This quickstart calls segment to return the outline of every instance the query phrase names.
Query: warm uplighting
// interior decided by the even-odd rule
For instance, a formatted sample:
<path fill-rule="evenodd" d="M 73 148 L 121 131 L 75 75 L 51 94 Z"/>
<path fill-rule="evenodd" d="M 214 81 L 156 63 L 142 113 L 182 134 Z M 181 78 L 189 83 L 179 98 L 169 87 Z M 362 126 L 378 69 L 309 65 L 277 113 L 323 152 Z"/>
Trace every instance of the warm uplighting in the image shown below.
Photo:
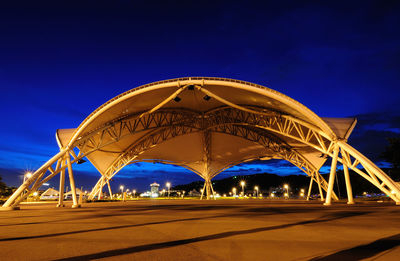
<path fill-rule="evenodd" d="M 284 193 L 284 197 L 288 197 L 288 193 Z"/>
<path fill-rule="evenodd" d="M 287 189 L 288 189 L 288 184 L 284 184 L 284 188 Z"/>
<path fill-rule="evenodd" d="M 270 195 L 271 198 L 274 198 L 275 196 L 274 192 L 273 194 L 272 192 Z"/>
<path fill-rule="evenodd" d="M 300 197 L 304 197 L 304 193 L 302 191 L 300 194 Z"/>

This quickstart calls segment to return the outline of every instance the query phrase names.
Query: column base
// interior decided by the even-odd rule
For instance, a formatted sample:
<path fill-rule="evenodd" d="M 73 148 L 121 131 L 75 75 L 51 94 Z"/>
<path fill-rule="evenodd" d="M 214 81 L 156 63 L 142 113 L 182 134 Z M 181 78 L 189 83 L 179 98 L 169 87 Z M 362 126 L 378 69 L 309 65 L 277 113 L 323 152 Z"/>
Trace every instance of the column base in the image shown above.
<path fill-rule="evenodd" d="M 20 207 L 18 206 L 14 206 L 10 207 L 0 207 L 0 211 L 9 211 L 16 210 L 20 210 Z"/>
<path fill-rule="evenodd" d="M 400 201 L 395 203 L 397 204 L 395 205 L 400 205 Z"/>
<path fill-rule="evenodd" d="M 81 205 L 72 205 L 71 208 L 81 208 Z"/>
<path fill-rule="evenodd" d="M 326 202 L 322 204 L 325 206 L 331 206 L 333 204 L 329 203 L 326 203 Z"/>
<path fill-rule="evenodd" d="M 356 203 L 354 202 L 347 202 L 348 205 L 354 205 Z"/>
<path fill-rule="evenodd" d="M 57 204 L 56 208 L 57 206 L 57 208 L 61 207 L 65 207 L 65 205 L 63 204 Z"/>

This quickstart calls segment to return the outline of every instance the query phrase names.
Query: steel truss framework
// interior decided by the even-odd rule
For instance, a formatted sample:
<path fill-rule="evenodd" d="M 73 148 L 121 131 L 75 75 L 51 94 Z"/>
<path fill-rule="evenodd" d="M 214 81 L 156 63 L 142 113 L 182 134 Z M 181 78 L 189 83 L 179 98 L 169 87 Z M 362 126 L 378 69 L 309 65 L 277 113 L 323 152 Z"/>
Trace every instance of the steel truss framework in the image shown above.
<path fill-rule="evenodd" d="M 148 123 L 152 122 L 158 127 L 153 131 L 143 137 L 125 151 L 120 153 L 120 155 L 96 184 L 89 197 L 94 198 L 101 190 L 105 183 L 120 171 L 124 167 L 132 162 L 141 154 L 149 149 L 175 137 L 200 131 L 203 135 L 203 142 L 205 169 L 203 173 L 190 169 L 199 175 L 206 181 L 203 190 L 207 192 L 208 199 L 212 190 L 211 183 L 211 179 L 228 167 L 239 164 L 240 162 L 230 164 L 217 172 L 212 173 L 207 169 L 210 164 L 208 163 L 211 158 L 210 151 L 211 142 L 210 137 L 210 132 L 223 133 L 243 138 L 250 141 L 257 143 L 270 150 L 281 159 L 285 159 L 299 168 L 319 184 L 322 189 L 326 191 L 328 187 L 327 183 L 319 173 L 317 168 L 293 148 L 277 137 L 262 128 L 252 127 L 250 117 L 257 117 L 257 115 L 228 107 L 223 107 L 218 110 L 203 114 L 199 114 L 191 112 L 175 110 L 157 111 L 167 117 L 155 117 L 151 120 L 146 119 L 142 121 L 147 123 L 143 128 L 149 128 Z M 91 143 L 90 148 L 99 147 L 101 145 Z M 175 117 L 177 122 L 170 120 L 164 121 L 169 118 Z M 187 168 L 188 167 L 175 161 L 174 165 L 181 165 Z M 124 124 L 119 123 L 115 127 L 120 127 Z M 122 136 L 113 136 L 118 140 Z M 148 115 L 148 117 L 152 117 L 156 115 Z M 181 117 L 176 117 L 180 113 Z M 336 200 L 336 195 L 333 195 Z"/>
<path fill-rule="evenodd" d="M 68 169 L 70 185 L 73 193 L 73 207 L 79 206 L 75 188 L 75 184 L 72 169 L 72 164 L 77 163 L 83 158 L 131 135 L 142 132 L 146 134 L 129 147 L 126 151 L 115 152 L 120 154 L 117 158 L 101 177 L 91 192 L 90 197 L 101 194 L 103 186 L 107 185 L 112 196 L 109 180 L 125 166 L 134 161 L 141 154 L 149 149 L 175 137 L 201 131 L 203 136 L 205 172 L 194 171 L 205 179 L 203 191 L 207 191 L 207 199 L 213 192 L 211 179 L 225 169 L 240 162 L 231 163 L 223 169 L 213 173 L 208 168 L 211 157 L 210 152 L 211 144 L 210 133 L 217 132 L 236 136 L 257 143 L 274 152 L 277 157 L 287 160 L 299 168 L 311 177 L 308 198 L 314 181 L 318 184 L 322 200 L 324 196 L 322 190 L 326 190 L 325 205 L 330 205 L 332 199 L 338 199 L 333 191 L 337 162 L 343 165 L 349 204 L 353 203 L 349 173 L 349 168 L 373 184 L 400 205 L 400 186 L 389 177 L 373 163 L 346 142 L 308 122 L 279 112 L 255 107 L 233 104 L 199 85 L 179 85 L 179 89 L 158 105 L 148 111 L 124 116 L 104 124 L 96 129 L 71 139 L 71 143 L 61 148 L 59 152 L 36 171 L 25 181 L 3 205 L 3 209 L 15 207 L 31 193 L 37 190 L 41 185 L 60 173 L 60 189 L 59 206 L 63 206 L 63 191 L 66 168 Z M 180 109 L 161 108 L 180 93 L 189 87 L 193 86 L 200 91 L 226 105 L 204 113 Z M 278 137 L 289 138 L 320 152 L 324 155 L 332 158 L 331 169 L 328 183 L 320 174 L 318 168 L 311 163 L 293 148 Z M 164 162 L 185 166 L 178 162 Z M 154 159 L 155 162 L 163 159 Z"/>

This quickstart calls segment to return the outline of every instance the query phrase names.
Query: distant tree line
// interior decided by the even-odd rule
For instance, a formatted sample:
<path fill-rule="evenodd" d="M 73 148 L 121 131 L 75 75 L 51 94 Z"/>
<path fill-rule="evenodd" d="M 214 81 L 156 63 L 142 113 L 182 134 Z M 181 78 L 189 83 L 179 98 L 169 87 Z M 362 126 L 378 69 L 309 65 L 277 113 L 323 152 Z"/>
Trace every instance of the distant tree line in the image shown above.
<path fill-rule="evenodd" d="M 13 187 L 9 187 L 2 181 L 2 177 L 0 175 L 0 198 L 10 196 L 13 192 L 16 189 Z"/>
<path fill-rule="evenodd" d="M 388 173 L 391 177 L 393 179 L 398 182 L 400 181 L 400 140 L 399 136 L 394 138 L 388 138 L 389 145 L 387 146 L 385 150 L 382 154 L 382 158 L 386 161 L 392 164 L 392 169 L 389 170 Z"/>

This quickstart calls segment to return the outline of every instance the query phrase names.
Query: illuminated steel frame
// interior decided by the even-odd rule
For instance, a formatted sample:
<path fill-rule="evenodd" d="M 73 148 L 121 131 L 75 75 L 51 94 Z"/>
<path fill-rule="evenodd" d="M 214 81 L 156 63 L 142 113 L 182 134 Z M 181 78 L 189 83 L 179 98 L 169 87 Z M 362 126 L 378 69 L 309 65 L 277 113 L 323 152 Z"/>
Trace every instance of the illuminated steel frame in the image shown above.
<path fill-rule="evenodd" d="M 343 167 L 349 205 L 354 203 L 349 173 L 351 169 L 374 185 L 400 205 L 400 186 L 389 177 L 378 167 L 358 151 L 349 145 L 345 139 L 340 139 L 321 118 L 299 103 L 280 93 L 258 85 L 236 80 L 217 78 L 191 77 L 158 82 L 139 87 L 115 97 L 92 113 L 75 131 L 68 144 L 60 148 L 60 151 L 37 170 L 19 187 L 3 205 L 3 209 L 14 209 L 29 195 L 50 179 L 60 173 L 60 193 L 58 206 L 63 206 L 65 175 L 66 169 L 68 172 L 73 201 L 72 207 L 79 207 L 72 168 L 72 164 L 77 163 L 91 153 L 135 133 L 147 131 L 145 135 L 129 146 L 127 150 L 118 152 L 119 155 L 98 181 L 88 197 L 92 200 L 97 194 L 100 199 L 103 188 L 107 183 L 110 195 L 112 195 L 109 180 L 125 166 L 137 161 L 137 157 L 147 150 L 175 137 L 197 132 L 202 133 L 205 170 L 202 174 L 178 162 L 171 162 L 155 159 L 154 161 L 183 166 L 195 172 L 205 180 L 201 196 L 206 192 L 208 200 L 215 194 L 211 180 L 223 170 L 240 163 L 261 158 L 250 158 L 237 162 L 231 163 L 214 174 L 209 169 L 211 145 L 210 132 L 216 132 L 236 136 L 261 145 L 274 153 L 274 157 L 286 160 L 299 168 L 311 178 L 307 198 L 309 199 L 313 182 L 317 183 L 323 205 L 330 205 L 333 199 L 338 199 L 333 190 L 338 161 Z M 148 91 L 173 86 L 177 87 L 176 91 L 158 105 L 147 111 L 124 116 L 106 123 L 94 130 L 85 133 L 85 127 L 103 112 L 115 104 L 135 95 Z M 248 90 L 268 96 L 293 107 L 312 120 L 312 123 L 279 112 L 257 107 L 238 105 L 202 87 L 208 84 L 221 85 Z M 225 105 L 204 113 L 177 108 L 163 108 L 164 105 L 176 97 L 190 86 Z M 323 156 L 332 158 L 328 183 L 319 173 L 319 169 L 278 136 L 295 140 L 320 152 Z"/>

